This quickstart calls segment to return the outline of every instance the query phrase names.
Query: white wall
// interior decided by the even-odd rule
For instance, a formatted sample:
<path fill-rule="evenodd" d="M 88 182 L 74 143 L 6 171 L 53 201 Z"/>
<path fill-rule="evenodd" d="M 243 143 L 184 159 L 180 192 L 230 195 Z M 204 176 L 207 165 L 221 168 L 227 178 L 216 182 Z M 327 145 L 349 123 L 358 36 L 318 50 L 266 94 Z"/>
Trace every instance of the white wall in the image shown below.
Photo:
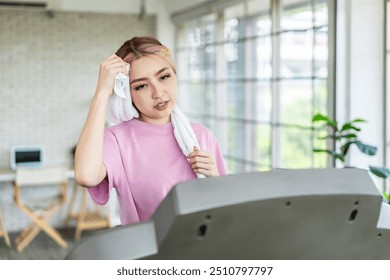
<path fill-rule="evenodd" d="M 110 13 L 119 14 L 129 14 L 135 16 L 139 15 L 141 7 L 141 0 L 116 0 L 112 1 L 100 0 L 82 0 L 84 1 L 76 0 L 49 0 L 49 8 L 54 10 L 65 11 L 88 12 Z M 156 36 L 162 43 L 170 48 L 174 48 L 174 26 L 170 20 L 169 12 L 176 8 L 171 5 L 176 5 L 170 1 L 158 0 L 145 0 L 145 11 L 147 15 L 158 15 L 156 18 Z M 187 1 L 181 1 L 185 3 Z M 188 6 L 188 3 L 184 4 Z"/>
<path fill-rule="evenodd" d="M 378 154 L 372 157 L 363 155 L 354 146 L 349 161 L 349 165 L 367 169 L 369 164 L 382 166 L 384 161 L 384 137 L 383 133 L 384 117 L 383 103 L 384 99 L 384 74 L 383 70 L 384 64 L 384 5 L 382 0 L 339 0 L 338 5 L 338 25 L 337 48 L 338 55 L 336 65 L 337 76 L 336 117 L 339 122 L 360 118 L 367 120 L 368 124 L 362 124 L 362 140 L 367 143 L 378 147 Z M 380 186 L 381 181 L 375 180 Z"/>

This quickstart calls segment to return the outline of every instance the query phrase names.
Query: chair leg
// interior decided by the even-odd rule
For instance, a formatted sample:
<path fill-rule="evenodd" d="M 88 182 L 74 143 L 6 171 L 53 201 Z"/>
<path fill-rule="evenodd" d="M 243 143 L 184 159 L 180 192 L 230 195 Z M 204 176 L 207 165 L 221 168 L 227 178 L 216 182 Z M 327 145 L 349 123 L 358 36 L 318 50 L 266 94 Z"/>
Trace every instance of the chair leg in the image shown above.
<path fill-rule="evenodd" d="M 5 227 L 5 223 L 0 213 L 0 236 L 4 236 L 5 242 L 8 247 L 11 247 L 11 245 L 8 233 Z"/>
<path fill-rule="evenodd" d="M 38 234 L 42 231 L 41 227 L 34 222 L 32 222 L 15 238 L 15 242 L 17 250 L 20 252 L 24 251 L 24 250 Z M 46 215 L 40 215 L 39 217 L 43 222 L 47 222 L 50 218 L 52 216 Z"/>
<path fill-rule="evenodd" d="M 77 196 L 78 190 L 78 186 L 76 182 L 74 185 L 74 186 L 71 198 L 69 204 L 67 213 L 65 221 L 65 226 L 69 226 L 68 225 L 70 221 L 71 220 L 76 218 L 77 214 L 76 215 L 73 211 L 74 204 Z"/>
<path fill-rule="evenodd" d="M 78 241 L 80 240 L 86 214 L 87 210 L 87 191 L 88 190 L 84 189 L 82 191 L 82 199 L 78 216 L 76 229 L 75 234 L 75 240 Z"/>
<path fill-rule="evenodd" d="M 109 208 L 106 204 L 105 206 L 106 218 L 107 226 L 110 227 L 111 227 L 110 215 Z"/>
<path fill-rule="evenodd" d="M 32 220 L 35 223 L 59 245 L 64 248 L 65 248 L 69 247 L 67 243 L 55 229 L 47 223 L 47 222 L 51 216 L 52 217 L 54 213 L 58 211 L 60 205 L 56 205 L 53 207 L 47 212 L 45 212 L 45 216 L 43 218 L 35 215 L 26 207 L 22 205 L 20 205 L 21 210 L 27 214 Z"/>
<path fill-rule="evenodd" d="M 68 211 L 66 222 L 70 222 L 68 221 L 74 219 L 76 220 L 76 227 L 74 237 L 75 241 L 80 241 L 81 237 L 83 231 L 88 230 L 110 227 L 109 215 L 109 211 L 108 206 L 103 207 L 107 211 L 106 217 L 102 216 L 101 209 L 99 209 L 98 205 L 94 204 L 95 211 L 88 211 L 88 192 L 86 188 L 83 188 L 77 185 L 75 185 Z M 81 191 L 81 198 L 80 205 L 78 209 L 78 213 L 73 211 L 75 199 Z"/>
<path fill-rule="evenodd" d="M 8 247 L 10 248 L 11 247 L 11 243 L 9 237 L 8 232 L 5 232 L 4 235 L 5 242 Z"/>
<path fill-rule="evenodd" d="M 31 242 L 41 231 L 41 229 L 36 225 L 31 225 L 30 227 L 29 225 L 28 231 L 24 231 L 20 234 L 19 234 L 15 240 L 16 247 L 19 252 L 23 252 L 24 250 Z"/>
<path fill-rule="evenodd" d="M 34 223 L 30 223 L 27 227 L 18 234 L 15 239 L 15 244 L 19 245 L 18 244 L 29 235 L 32 235 L 32 232 L 37 232 L 34 234 L 34 238 L 41 230 L 38 225 L 37 225 Z"/>

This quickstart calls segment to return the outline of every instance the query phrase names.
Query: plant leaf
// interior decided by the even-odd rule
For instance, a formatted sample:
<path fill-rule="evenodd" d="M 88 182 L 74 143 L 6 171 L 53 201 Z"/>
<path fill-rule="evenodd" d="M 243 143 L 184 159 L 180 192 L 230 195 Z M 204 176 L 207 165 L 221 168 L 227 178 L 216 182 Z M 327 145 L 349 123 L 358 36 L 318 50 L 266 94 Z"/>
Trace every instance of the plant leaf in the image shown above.
<path fill-rule="evenodd" d="M 345 159 L 344 155 L 336 153 L 334 153 L 333 156 L 335 159 L 338 159 L 344 164 Z"/>
<path fill-rule="evenodd" d="M 357 138 L 357 135 L 353 133 L 349 133 L 347 134 L 342 134 L 340 137 L 339 135 L 340 140 L 342 138 L 352 139 L 350 138 Z"/>
<path fill-rule="evenodd" d="M 313 151 L 313 152 L 322 153 L 320 152 L 325 152 L 329 154 L 331 154 L 332 151 L 324 149 L 318 149 L 314 148 Z"/>
<path fill-rule="evenodd" d="M 327 123 L 326 124 L 332 127 L 337 130 L 337 122 L 331 119 L 327 116 L 323 115 L 319 113 L 315 115 L 314 115 L 312 119 L 312 123 L 317 122 L 323 121 Z"/>
<path fill-rule="evenodd" d="M 346 123 L 342 126 L 341 131 L 341 132 L 349 130 L 361 131 L 361 129 L 357 127 L 353 126 L 351 122 L 347 122 L 349 123 Z"/>
<path fill-rule="evenodd" d="M 339 148 L 344 156 L 346 156 L 350 147 L 350 145 L 355 143 L 357 141 L 351 141 L 347 142 Z"/>
<path fill-rule="evenodd" d="M 354 143 L 359 149 L 359 150 L 365 154 L 370 155 L 370 156 L 375 155 L 377 151 L 377 147 L 365 144 L 360 141 L 355 141 Z"/>
<path fill-rule="evenodd" d="M 386 178 L 390 177 L 390 169 L 384 167 L 370 166 L 369 167 L 370 171 L 375 175 L 382 178 Z"/>
<path fill-rule="evenodd" d="M 366 120 L 362 119 L 355 119 L 350 122 L 352 123 L 357 123 L 368 122 Z"/>
<path fill-rule="evenodd" d="M 388 202 L 390 202 L 390 194 L 385 192 L 382 192 L 383 195 Z"/>

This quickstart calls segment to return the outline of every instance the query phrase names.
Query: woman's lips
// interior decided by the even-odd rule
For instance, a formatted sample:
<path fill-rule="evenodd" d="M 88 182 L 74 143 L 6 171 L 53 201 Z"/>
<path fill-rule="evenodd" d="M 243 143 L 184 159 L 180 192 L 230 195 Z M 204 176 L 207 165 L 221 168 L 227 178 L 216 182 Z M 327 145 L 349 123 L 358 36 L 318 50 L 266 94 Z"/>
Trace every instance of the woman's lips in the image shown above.
<path fill-rule="evenodd" d="M 169 101 L 163 101 L 165 102 L 160 102 L 156 105 L 154 107 L 155 109 L 160 110 L 164 110 L 168 107 Z"/>

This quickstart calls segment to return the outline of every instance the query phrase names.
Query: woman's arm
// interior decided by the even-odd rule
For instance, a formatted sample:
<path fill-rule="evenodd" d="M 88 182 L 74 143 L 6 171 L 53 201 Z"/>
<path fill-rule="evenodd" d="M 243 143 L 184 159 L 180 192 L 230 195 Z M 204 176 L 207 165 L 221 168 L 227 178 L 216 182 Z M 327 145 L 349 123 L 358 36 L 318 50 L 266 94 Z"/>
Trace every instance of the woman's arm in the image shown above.
<path fill-rule="evenodd" d="M 75 155 L 75 176 L 78 184 L 85 187 L 92 187 L 98 185 L 106 176 L 107 171 L 103 163 L 103 149 L 105 120 L 108 100 L 113 90 L 115 75 L 120 72 L 128 74 L 125 62 L 120 58 L 114 54 L 113 54 L 102 62 L 100 66 L 98 83 L 94 97 L 83 129 L 78 142 Z"/>

